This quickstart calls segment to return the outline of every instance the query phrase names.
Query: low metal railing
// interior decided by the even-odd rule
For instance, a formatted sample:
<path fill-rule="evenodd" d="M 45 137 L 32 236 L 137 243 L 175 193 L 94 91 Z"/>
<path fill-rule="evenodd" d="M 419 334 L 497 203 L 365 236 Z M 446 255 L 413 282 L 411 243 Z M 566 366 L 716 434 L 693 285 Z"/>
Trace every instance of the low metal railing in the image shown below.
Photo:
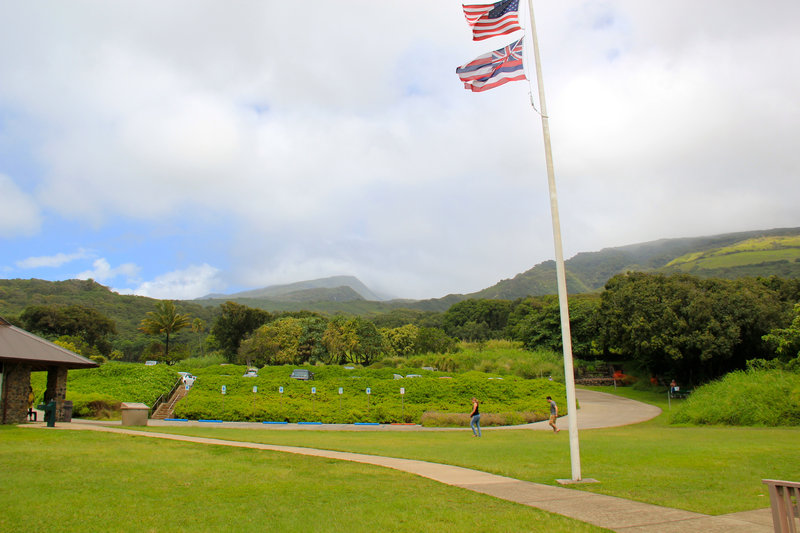
<path fill-rule="evenodd" d="M 178 378 L 178 379 L 172 388 L 169 392 L 158 397 L 154 403 L 150 408 L 148 417 L 151 417 L 156 411 L 161 404 L 167 402 L 172 396 L 179 387 L 183 386 L 183 382 L 182 378 Z"/>

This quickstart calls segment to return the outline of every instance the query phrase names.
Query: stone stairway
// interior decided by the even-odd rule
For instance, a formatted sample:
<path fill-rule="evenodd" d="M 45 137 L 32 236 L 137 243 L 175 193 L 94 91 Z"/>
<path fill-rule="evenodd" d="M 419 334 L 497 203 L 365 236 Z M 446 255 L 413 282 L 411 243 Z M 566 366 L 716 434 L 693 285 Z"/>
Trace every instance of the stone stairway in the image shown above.
<path fill-rule="evenodd" d="M 169 418 L 173 418 L 174 407 L 188 392 L 183 386 L 179 386 L 175 391 L 168 401 L 161 404 L 153 414 L 150 419 L 157 419 L 161 420 Z"/>

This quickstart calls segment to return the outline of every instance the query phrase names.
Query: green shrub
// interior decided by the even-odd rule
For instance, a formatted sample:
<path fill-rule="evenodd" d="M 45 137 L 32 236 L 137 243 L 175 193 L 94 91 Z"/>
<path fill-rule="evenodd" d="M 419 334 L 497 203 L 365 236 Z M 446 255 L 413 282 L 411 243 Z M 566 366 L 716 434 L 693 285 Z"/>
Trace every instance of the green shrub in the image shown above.
<path fill-rule="evenodd" d="M 800 374 L 778 370 L 749 370 L 732 372 L 721 379 L 698 388 L 691 395 L 671 416 L 671 422 L 678 424 L 707 424 L 741 426 L 800 426 Z"/>
<path fill-rule="evenodd" d="M 549 417 L 540 412 L 513 412 L 487 413 L 481 412 L 480 426 L 484 427 L 518 425 L 536 422 L 547 419 Z M 420 424 L 426 427 L 469 427 L 470 423 L 470 416 L 466 413 L 446 413 L 431 411 L 425 411 L 420 418 Z"/>
<path fill-rule="evenodd" d="M 473 395 L 480 399 L 483 411 L 487 413 L 507 413 L 503 424 L 546 418 L 549 409 L 544 397 L 550 395 L 565 406 L 563 385 L 546 379 L 527 380 L 514 376 L 502 376 L 471 371 L 463 374 L 452 374 L 407 367 L 384 367 L 377 365 L 368 368 L 358 367 L 349 370 L 339 366 L 314 366 L 315 380 L 306 382 L 290 379 L 293 366 L 269 366 L 260 369 L 256 378 L 242 377 L 246 369 L 243 365 L 224 365 L 199 369 L 193 372 L 198 378 L 189 394 L 176 405 L 175 416 L 182 418 L 269 421 L 341 423 L 368 422 L 391 423 L 419 422 L 425 410 L 443 413 L 467 413 L 471 408 L 470 399 Z M 395 374 L 405 376 L 416 373 L 422 377 L 394 379 Z M 224 398 L 220 391 L 223 385 L 227 388 Z M 317 394 L 311 394 L 312 386 Z"/>
<path fill-rule="evenodd" d="M 514 375 L 526 378 L 534 378 L 551 377 L 555 380 L 563 382 L 564 372 L 562 354 L 547 350 L 530 351 L 523 349 L 521 343 L 503 340 L 491 340 L 481 343 L 460 343 L 457 350 L 446 355 L 429 353 L 406 358 L 399 356 L 385 358 L 380 363 L 380 367 L 432 367 L 444 372 L 459 372 L 476 371 L 504 375 Z"/>
<path fill-rule="evenodd" d="M 109 395 L 97 393 L 71 393 L 69 397 L 73 403 L 73 409 L 72 413 L 74 417 L 83 418 L 106 419 L 120 418 L 120 408 L 121 402 Z"/>
<path fill-rule="evenodd" d="M 172 367 L 177 371 L 186 371 L 191 372 L 197 369 L 212 366 L 217 366 L 226 363 L 227 361 L 224 355 L 220 352 L 213 352 L 211 354 L 199 357 L 193 357 L 181 360 Z"/>
<path fill-rule="evenodd" d="M 170 391 L 178 379 L 177 371 L 166 365 L 147 366 L 142 364 L 111 361 L 96 368 L 72 370 L 68 371 L 66 400 L 73 401 L 73 417 L 119 417 L 119 404 L 123 402 L 143 403 L 151 407 L 159 396 Z M 37 399 L 42 399 L 46 387 L 46 372 L 33 372 L 32 383 Z"/>

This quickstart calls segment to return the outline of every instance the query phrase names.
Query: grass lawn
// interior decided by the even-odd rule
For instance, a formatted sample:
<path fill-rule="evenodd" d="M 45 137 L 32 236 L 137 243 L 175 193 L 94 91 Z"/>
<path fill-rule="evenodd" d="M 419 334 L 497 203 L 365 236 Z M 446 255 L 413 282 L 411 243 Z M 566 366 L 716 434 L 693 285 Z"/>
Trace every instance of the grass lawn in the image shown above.
<path fill-rule="evenodd" d="M 768 478 L 797 480 L 800 475 L 800 428 L 681 427 L 668 425 L 666 396 L 620 388 L 618 393 L 661 406 L 666 411 L 654 420 L 633 426 L 580 431 L 582 476 L 599 479 L 600 484 L 578 486 L 575 490 L 586 490 L 666 506 L 710 514 L 720 514 L 769 507 L 768 494 L 760 479 Z M 473 439 L 469 431 L 421 432 L 348 432 L 171 427 L 149 430 L 228 439 L 348 451 L 432 461 L 473 468 L 514 478 L 553 485 L 556 478 L 570 478 L 568 431 L 563 431 L 557 435 L 543 431 L 485 429 L 483 439 Z"/>
<path fill-rule="evenodd" d="M 138 531 L 158 532 L 209 531 L 352 531 L 356 532 L 395 531 L 499 531 L 596 532 L 605 530 L 556 515 L 385 468 L 305 456 L 88 432 L 0 427 L 0 469 L 2 473 L 0 531 L 52 531 L 77 532 Z M 235 438 L 260 434 L 240 429 L 231 435 Z"/>

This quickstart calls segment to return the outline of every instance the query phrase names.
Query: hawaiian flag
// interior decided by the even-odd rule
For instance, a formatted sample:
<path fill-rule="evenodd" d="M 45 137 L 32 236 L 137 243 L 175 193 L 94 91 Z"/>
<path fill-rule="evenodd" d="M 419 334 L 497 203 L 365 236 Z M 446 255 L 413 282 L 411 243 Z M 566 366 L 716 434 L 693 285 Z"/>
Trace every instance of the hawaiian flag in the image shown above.
<path fill-rule="evenodd" d="M 464 83 L 465 89 L 475 92 L 485 91 L 509 82 L 527 79 L 524 72 L 523 57 L 523 37 L 517 41 L 501 49 L 483 55 L 468 63 L 457 68 L 456 72 Z"/>
<path fill-rule="evenodd" d="M 483 5 L 463 5 L 464 12 L 468 23 L 473 28 L 473 40 L 477 41 L 486 39 L 495 36 L 505 35 L 521 29 L 518 20 L 518 8 L 519 0 L 504 0 L 493 4 Z"/>

